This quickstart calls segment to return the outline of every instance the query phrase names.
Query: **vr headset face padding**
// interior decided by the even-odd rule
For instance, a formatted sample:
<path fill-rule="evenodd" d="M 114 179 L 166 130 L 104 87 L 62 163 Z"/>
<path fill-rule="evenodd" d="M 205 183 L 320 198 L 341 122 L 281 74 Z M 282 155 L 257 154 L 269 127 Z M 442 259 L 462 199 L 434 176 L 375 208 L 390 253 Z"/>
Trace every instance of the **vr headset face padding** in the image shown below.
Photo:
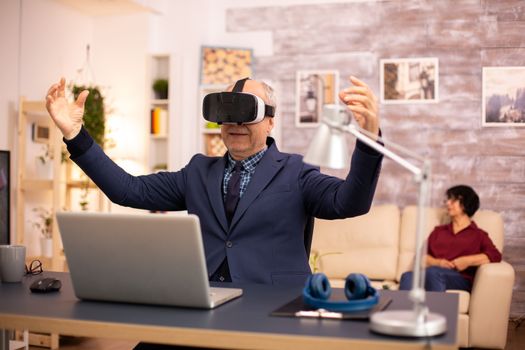
<path fill-rule="evenodd" d="M 303 299 L 306 304 L 317 309 L 323 309 L 336 312 L 346 312 L 361 311 L 370 309 L 378 303 L 379 297 L 377 290 L 371 286 L 367 277 L 362 274 L 353 273 L 347 276 L 345 283 L 345 295 L 349 301 L 328 301 L 331 294 L 331 287 L 328 279 L 324 273 L 317 273 L 308 277 L 303 292 Z"/>
<path fill-rule="evenodd" d="M 222 92 L 220 93 L 214 93 L 206 95 L 203 101 L 203 115 L 206 120 L 220 124 L 226 123 L 243 124 L 252 124 L 262 121 L 267 114 L 266 107 L 272 107 L 265 105 L 263 100 L 259 97 L 250 93 L 234 92 Z M 274 116 L 272 111 L 271 116 Z"/>

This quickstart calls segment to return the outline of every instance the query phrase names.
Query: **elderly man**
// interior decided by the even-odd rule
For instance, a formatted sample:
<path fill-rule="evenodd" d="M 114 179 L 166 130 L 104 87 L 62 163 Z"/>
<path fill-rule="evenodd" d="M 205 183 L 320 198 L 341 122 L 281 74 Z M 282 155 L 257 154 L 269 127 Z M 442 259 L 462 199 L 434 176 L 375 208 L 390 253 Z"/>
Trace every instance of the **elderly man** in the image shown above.
<path fill-rule="evenodd" d="M 220 131 L 228 151 L 223 157 L 209 157 L 199 154 L 194 156 L 184 168 L 175 172 L 164 172 L 143 176 L 131 176 L 109 159 L 81 125 L 88 91 L 82 92 L 75 102 L 69 103 L 65 97 L 65 79 L 49 88 L 46 99 L 48 112 L 62 133 L 71 157 L 113 202 L 130 207 L 152 210 L 186 210 L 200 218 L 208 271 L 211 281 L 255 282 L 269 284 L 302 283 L 311 272 L 304 240 L 304 230 L 311 218 L 338 219 L 365 214 L 370 209 L 379 173 L 382 156 L 358 141 L 353 155 L 350 172 L 345 180 L 321 174 L 318 168 L 304 163 L 300 155 L 281 153 L 269 135 L 274 125 L 273 117 L 266 113 L 260 121 L 253 123 L 224 123 Z M 366 84 L 352 76 L 352 85 L 340 93 L 339 97 L 353 113 L 358 123 L 373 134 L 379 134 L 379 123 L 376 98 Z M 270 111 L 275 109 L 273 90 L 266 84 L 253 80 L 244 80 L 234 88 L 262 99 Z"/>

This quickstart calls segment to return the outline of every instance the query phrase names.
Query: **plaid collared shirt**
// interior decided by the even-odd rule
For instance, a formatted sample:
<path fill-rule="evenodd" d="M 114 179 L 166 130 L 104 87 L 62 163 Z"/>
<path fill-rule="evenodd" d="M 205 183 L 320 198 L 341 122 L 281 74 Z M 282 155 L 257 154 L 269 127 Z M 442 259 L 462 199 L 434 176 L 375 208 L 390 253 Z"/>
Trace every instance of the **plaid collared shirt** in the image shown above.
<path fill-rule="evenodd" d="M 241 161 L 242 166 L 240 184 L 240 198 L 243 195 L 255 171 L 257 165 L 264 155 L 267 150 L 267 146 L 266 148 L 251 156 Z M 225 200 L 226 195 L 229 181 L 232 175 L 233 170 L 236 162 L 228 152 L 228 164 L 224 170 L 222 190 L 223 192 L 223 200 Z"/>

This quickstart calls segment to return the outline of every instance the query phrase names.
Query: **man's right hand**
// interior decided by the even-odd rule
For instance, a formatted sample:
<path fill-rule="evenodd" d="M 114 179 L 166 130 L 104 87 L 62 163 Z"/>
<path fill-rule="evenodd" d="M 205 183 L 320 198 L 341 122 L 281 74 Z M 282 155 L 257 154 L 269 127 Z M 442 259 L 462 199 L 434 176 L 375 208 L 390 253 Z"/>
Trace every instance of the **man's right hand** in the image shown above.
<path fill-rule="evenodd" d="M 77 136 L 81 129 L 84 111 L 84 107 L 89 91 L 85 90 L 80 93 L 76 101 L 69 103 L 65 96 L 65 79 L 61 78 L 59 83 L 52 85 L 49 89 L 46 98 L 46 107 L 52 119 L 62 133 L 65 139 L 69 140 Z"/>

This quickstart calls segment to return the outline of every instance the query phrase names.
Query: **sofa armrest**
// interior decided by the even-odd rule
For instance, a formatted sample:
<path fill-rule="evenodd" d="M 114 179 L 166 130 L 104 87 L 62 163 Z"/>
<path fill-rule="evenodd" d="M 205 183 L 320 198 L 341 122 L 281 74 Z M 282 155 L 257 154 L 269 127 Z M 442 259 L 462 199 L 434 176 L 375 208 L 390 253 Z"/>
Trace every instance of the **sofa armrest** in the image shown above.
<path fill-rule="evenodd" d="M 469 312 L 469 347 L 475 347 L 493 348 L 504 349 L 506 341 L 508 321 L 513 288 L 515 276 L 514 268 L 509 264 L 503 261 L 499 263 L 492 263 L 481 265 L 477 270 L 471 293 Z"/>

